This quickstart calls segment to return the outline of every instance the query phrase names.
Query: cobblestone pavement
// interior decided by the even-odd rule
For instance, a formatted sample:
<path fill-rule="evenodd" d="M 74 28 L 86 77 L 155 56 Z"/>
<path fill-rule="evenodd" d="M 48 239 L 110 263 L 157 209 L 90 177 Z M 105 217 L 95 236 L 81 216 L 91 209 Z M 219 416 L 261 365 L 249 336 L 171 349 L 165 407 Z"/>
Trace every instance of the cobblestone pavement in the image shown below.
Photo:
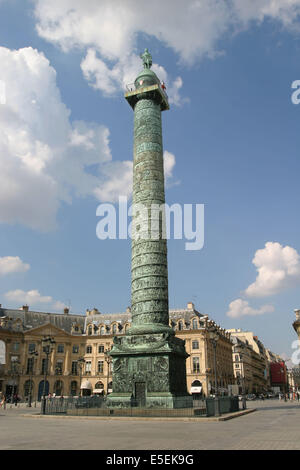
<path fill-rule="evenodd" d="M 39 417 L 30 417 L 29 414 L 39 414 L 39 408 L 13 407 L 7 406 L 6 410 L 0 409 L 0 427 L 1 431 L 0 450 L 10 449 L 15 450 L 29 449 L 34 450 L 42 449 L 47 450 L 61 449 L 72 450 L 104 449 L 109 450 L 138 450 L 143 449 L 154 450 L 192 450 L 197 449 L 260 450 L 300 450 L 300 404 L 296 402 L 287 402 L 275 400 L 247 402 L 247 407 L 258 409 L 253 413 L 223 422 L 202 422 L 200 417 L 199 422 L 177 421 L 168 422 L 145 420 L 138 421 L 106 419 Z"/>

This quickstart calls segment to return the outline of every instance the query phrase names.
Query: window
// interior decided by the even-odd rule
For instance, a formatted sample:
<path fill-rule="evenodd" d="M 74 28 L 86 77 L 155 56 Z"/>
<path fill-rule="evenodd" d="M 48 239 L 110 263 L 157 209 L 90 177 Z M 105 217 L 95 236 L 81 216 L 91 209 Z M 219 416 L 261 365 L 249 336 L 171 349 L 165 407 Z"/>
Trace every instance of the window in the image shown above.
<path fill-rule="evenodd" d="M 199 341 L 197 340 L 193 340 L 192 343 L 192 349 L 199 349 Z"/>
<path fill-rule="evenodd" d="M 86 361 L 85 364 L 85 371 L 86 375 L 90 375 L 91 373 L 91 361 Z"/>
<path fill-rule="evenodd" d="M 115 323 L 112 328 L 112 333 L 115 334 L 117 333 L 117 326 Z"/>
<path fill-rule="evenodd" d="M 36 350 L 36 346 L 35 343 L 29 343 L 28 348 L 28 352 L 30 353 Z"/>
<path fill-rule="evenodd" d="M 90 345 L 88 345 L 86 349 L 86 353 L 89 354 L 93 353 L 92 352 L 92 346 Z"/>
<path fill-rule="evenodd" d="M 72 349 L 72 353 L 75 354 L 79 353 L 79 345 L 73 345 Z"/>
<path fill-rule="evenodd" d="M 29 380 L 27 380 L 24 385 L 24 396 L 27 397 L 30 395 L 30 391 L 32 396 L 33 388 L 33 382 Z"/>
<path fill-rule="evenodd" d="M 101 344 L 98 348 L 98 353 L 100 354 L 104 353 L 104 346 L 102 345 Z"/>
<path fill-rule="evenodd" d="M 72 381 L 71 384 L 70 390 L 71 394 L 71 396 L 76 396 L 77 390 L 77 383 L 76 381 Z"/>
<path fill-rule="evenodd" d="M 72 361 L 72 375 L 78 375 L 78 365 L 77 361 Z"/>
<path fill-rule="evenodd" d="M 193 373 L 200 373 L 200 361 L 199 357 L 193 357 Z"/>
<path fill-rule="evenodd" d="M 235 364 L 235 367 L 238 368 L 239 368 L 239 364 Z"/>
<path fill-rule="evenodd" d="M 181 321 L 178 323 L 178 329 L 179 331 L 183 330 L 183 325 Z"/>
<path fill-rule="evenodd" d="M 104 361 L 98 361 L 98 373 L 101 374 L 103 373 L 104 367 Z"/>
<path fill-rule="evenodd" d="M 12 346 L 13 353 L 14 352 L 19 352 L 19 348 L 20 344 L 19 342 L 14 342 Z"/>
<path fill-rule="evenodd" d="M 100 329 L 100 335 L 105 335 L 106 331 L 105 332 L 105 328 L 103 325 Z"/>
<path fill-rule="evenodd" d="M 64 344 L 58 344 L 57 351 L 59 353 L 64 353 Z"/>
<path fill-rule="evenodd" d="M 193 319 L 192 324 L 193 329 L 198 329 L 198 320 L 197 319 Z"/>
<path fill-rule="evenodd" d="M 95 389 L 99 390 L 103 390 L 104 388 L 104 384 L 101 382 L 97 382 L 95 385 Z"/>
<path fill-rule="evenodd" d="M 47 358 L 43 358 L 42 361 L 42 370 L 41 372 L 43 376 L 46 372 L 48 368 L 47 365 L 47 362 L 48 364 Z"/>
<path fill-rule="evenodd" d="M 28 358 L 27 363 L 26 375 L 27 374 L 33 374 L 33 367 L 34 359 L 32 358 Z"/>
<path fill-rule="evenodd" d="M 238 362 L 239 362 L 239 356 L 237 355 L 235 355 L 235 361 Z"/>
<path fill-rule="evenodd" d="M 56 363 L 56 366 L 55 371 L 56 375 L 62 375 L 63 371 L 63 362 L 62 360 L 58 360 Z"/>
<path fill-rule="evenodd" d="M 88 335 L 92 335 L 93 331 L 93 329 L 91 325 L 88 327 Z"/>
<path fill-rule="evenodd" d="M 63 385 L 62 381 L 59 380 L 55 382 L 54 387 L 54 392 L 57 396 L 61 396 L 63 392 Z"/>

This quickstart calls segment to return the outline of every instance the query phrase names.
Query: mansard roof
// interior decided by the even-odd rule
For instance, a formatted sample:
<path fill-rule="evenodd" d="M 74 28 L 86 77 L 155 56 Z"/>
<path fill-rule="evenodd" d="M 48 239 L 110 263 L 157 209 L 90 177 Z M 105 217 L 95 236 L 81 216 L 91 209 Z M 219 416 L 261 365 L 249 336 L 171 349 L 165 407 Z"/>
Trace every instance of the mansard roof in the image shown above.
<path fill-rule="evenodd" d="M 0 318 L 5 317 L 12 320 L 9 322 L 13 324 L 13 322 L 18 319 L 21 319 L 22 323 L 23 331 L 32 330 L 30 329 L 36 328 L 49 323 L 66 332 L 71 333 L 72 326 L 74 323 L 79 324 L 83 329 L 84 325 L 85 317 L 84 315 L 69 314 L 47 313 L 48 312 L 27 311 L 23 309 L 8 309 L 0 307 Z"/>

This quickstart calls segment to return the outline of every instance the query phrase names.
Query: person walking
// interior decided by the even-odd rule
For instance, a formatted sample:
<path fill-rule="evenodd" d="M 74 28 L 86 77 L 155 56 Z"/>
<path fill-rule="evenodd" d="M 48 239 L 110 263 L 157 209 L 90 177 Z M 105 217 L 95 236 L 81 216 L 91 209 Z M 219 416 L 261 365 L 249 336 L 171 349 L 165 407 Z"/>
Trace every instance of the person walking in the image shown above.
<path fill-rule="evenodd" d="M 16 406 L 17 406 L 18 400 L 18 396 L 16 393 L 13 397 L 13 401 L 15 405 Z"/>

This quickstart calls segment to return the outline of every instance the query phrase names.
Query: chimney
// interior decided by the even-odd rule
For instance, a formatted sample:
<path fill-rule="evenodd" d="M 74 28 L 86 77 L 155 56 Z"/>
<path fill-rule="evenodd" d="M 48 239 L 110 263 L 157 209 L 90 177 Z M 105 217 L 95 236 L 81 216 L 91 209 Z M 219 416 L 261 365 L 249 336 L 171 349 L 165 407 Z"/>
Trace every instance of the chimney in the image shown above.
<path fill-rule="evenodd" d="M 70 308 L 66 307 L 64 309 L 64 314 L 67 314 L 65 315 L 69 314 L 69 309 Z"/>
<path fill-rule="evenodd" d="M 29 310 L 29 306 L 27 305 L 24 306 L 23 304 L 22 309 L 24 312 L 28 312 Z"/>
<path fill-rule="evenodd" d="M 188 302 L 187 305 L 187 309 L 190 310 L 194 310 L 195 308 L 194 304 L 192 302 Z"/>

